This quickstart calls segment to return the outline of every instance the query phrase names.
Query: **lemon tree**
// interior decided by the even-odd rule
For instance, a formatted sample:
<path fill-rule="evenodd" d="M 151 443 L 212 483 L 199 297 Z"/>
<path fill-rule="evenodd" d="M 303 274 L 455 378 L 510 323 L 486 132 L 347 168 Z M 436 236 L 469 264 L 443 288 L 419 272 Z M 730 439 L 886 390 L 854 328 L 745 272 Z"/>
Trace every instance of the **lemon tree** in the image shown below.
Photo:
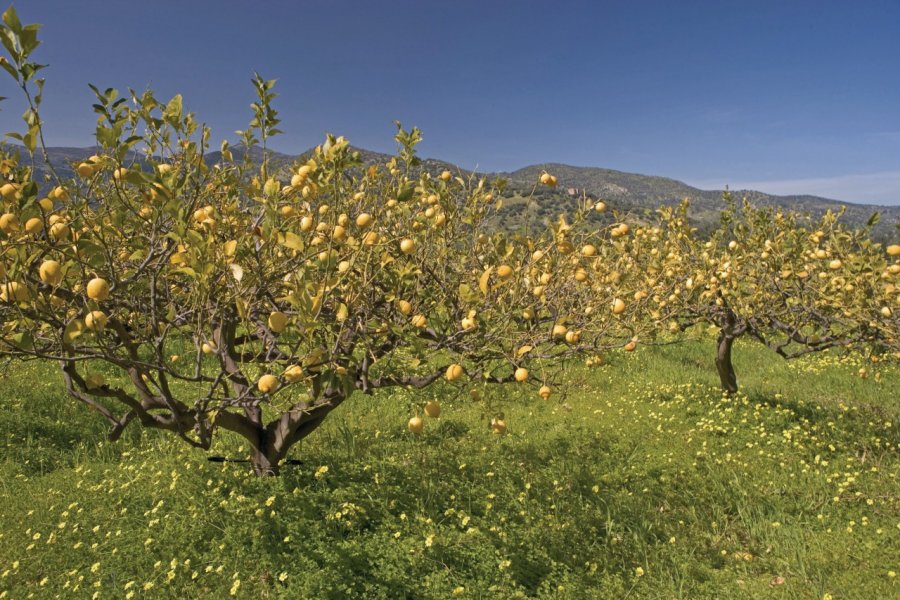
<path fill-rule="evenodd" d="M 667 214 L 665 236 L 671 240 L 678 258 L 672 275 L 683 282 L 679 293 L 671 298 L 679 307 L 670 327 L 676 332 L 697 324 L 707 325 L 717 338 L 716 366 L 724 392 L 737 392 L 737 378 L 731 357 L 735 340 L 742 337 L 760 342 L 787 360 L 830 348 L 857 349 L 875 357 L 892 357 L 900 346 L 900 315 L 897 308 L 900 303 L 900 246 L 873 242 L 869 228 L 877 222 L 876 214 L 865 228 L 850 228 L 842 225 L 840 212 L 828 212 L 818 220 L 772 208 L 755 208 L 745 202 L 739 206 L 726 194 L 721 226 L 706 240 L 693 235 L 686 224 L 687 204 Z"/>
<path fill-rule="evenodd" d="M 634 350 L 641 335 L 666 317 L 646 318 L 645 297 L 669 284 L 658 278 L 649 283 L 633 253 L 637 239 L 624 221 L 597 231 L 584 227 L 585 215 L 599 206 L 586 198 L 572 215 L 562 215 L 537 235 L 504 234 L 486 227 L 501 206 L 499 185 L 477 176 L 425 171 L 414 151 L 421 132 L 397 128 L 398 155 L 383 164 L 366 164 L 343 137 L 329 136 L 311 155 L 286 169 L 275 169 L 266 158 L 268 140 L 279 133 L 273 81 L 256 76 L 252 120 L 240 144 L 263 150 L 261 166 L 224 143 L 210 159 L 210 131 L 185 109 L 180 95 L 162 103 L 153 94 L 96 89 L 96 155 L 73 165 L 75 180 L 37 176 L 42 149 L 40 66 L 29 58 L 37 45 L 36 26 L 22 26 L 11 9 L 4 14 L 3 41 L 9 56 L 2 63 L 28 100 L 25 134 L 9 134 L 22 144 L 0 156 L 3 180 L 0 225 L 0 355 L 57 362 L 68 392 L 109 422 L 113 440 L 131 423 L 169 431 L 191 445 L 208 450 L 217 432 L 225 429 L 245 439 L 255 472 L 274 475 L 294 444 L 312 432 L 345 400 L 387 387 L 422 388 L 438 382 L 459 386 L 514 382 L 547 400 L 565 381 L 570 358 L 617 348 Z M 492 420 L 494 432 L 503 433 L 508 425 L 499 417 Z M 409 423 L 414 432 L 424 428 L 421 420 Z"/>

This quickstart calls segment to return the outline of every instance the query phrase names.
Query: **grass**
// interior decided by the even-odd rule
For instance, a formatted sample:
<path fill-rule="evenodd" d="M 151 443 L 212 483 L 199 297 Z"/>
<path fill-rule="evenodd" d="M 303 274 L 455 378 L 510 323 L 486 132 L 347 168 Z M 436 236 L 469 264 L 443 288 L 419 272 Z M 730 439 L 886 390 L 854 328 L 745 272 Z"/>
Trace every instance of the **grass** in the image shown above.
<path fill-rule="evenodd" d="M 304 462 L 275 479 L 253 478 L 243 464 L 216 464 L 164 434 L 132 429 L 116 444 L 103 443 L 104 423 L 64 395 L 52 366 L 14 365 L 0 380 L 0 598 L 108 597 L 197 598 L 424 598 L 541 597 L 564 598 L 889 598 L 900 594 L 894 573 L 900 570 L 900 486 L 898 482 L 900 370 L 884 367 L 880 382 L 855 376 L 860 362 L 826 354 L 787 364 L 752 343 L 736 347 L 736 364 L 743 393 L 726 399 L 716 390 L 710 341 L 701 341 L 610 356 L 610 364 L 584 372 L 586 380 L 566 397 L 542 401 L 530 387 L 509 386 L 482 403 L 471 402 L 463 387 L 446 386 L 415 397 L 404 392 L 352 399 L 291 456 Z M 404 431 L 411 406 L 437 394 L 445 413 L 418 438 Z M 489 433 L 487 415 L 502 409 L 510 431 L 502 438 Z M 236 441 L 225 437 L 214 452 L 240 457 Z"/>

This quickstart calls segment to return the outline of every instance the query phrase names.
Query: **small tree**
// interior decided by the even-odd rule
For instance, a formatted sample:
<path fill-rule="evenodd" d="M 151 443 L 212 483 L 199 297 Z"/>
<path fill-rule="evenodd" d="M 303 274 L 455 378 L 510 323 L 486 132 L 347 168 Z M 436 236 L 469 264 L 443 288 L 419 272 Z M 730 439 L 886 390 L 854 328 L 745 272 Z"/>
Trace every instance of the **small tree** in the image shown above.
<path fill-rule="evenodd" d="M 442 380 L 532 384 L 545 399 L 561 383 L 568 356 L 626 345 L 655 322 L 621 300 L 637 289 L 664 292 L 665 281 L 647 282 L 633 260 L 626 224 L 598 232 L 580 229 L 590 201 L 537 237 L 510 236 L 485 228 L 486 219 L 500 208 L 499 190 L 483 179 L 422 172 L 414 151 L 421 133 L 398 128 L 399 154 L 385 164 L 365 165 L 343 138 L 330 136 L 311 156 L 284 173 L 272 173 L 264 154 L 268 139 L 278 133 L 272 81 L 255 78 L 254 117 L 242 143 L 263 148 L 262 166 L 234 159 L 226 143 L 216 164 L 207 163 L 209 131 L 183 110 L 180 95 L 163 104 L 149 92 L 121 99 L 115 90 L 96 91 L 98 154 L 75 165 L 78 181 L 35 181 L 35 152 L 41 149 L 40 96 L 29 93 L 38 66 L 28 59 L 36 45 L 35 26 L 22 27 L 11 8 L 4 15 L 3 39 L 11 58 L 4 64 L 30 101 L 23 141 L 28 161 L 4 155 L 0 244 L 0 355 L 59 363 L 68 393 L 109 421 L 113 440 L 132 422 L 172 432 L 193 446 L 208 450 L 218 429 L 232 431 L 246 440 L 256 474 L 275 474 L 292 446 L 316 429 L 345 399 L 391 386 L 421 388 Z"/>
<path fill-rule="evenodd" d="M 866 228 L 847 228 L 840 223 L 840 213 L 829 212 L 816 221 L 776 209 L 751 207 L 747 202 L 738 209 L 727 192 L 721 227 L 705 240 L 686 233 L 686 203 L 680 212 L 669 213 L 667 233 L 679 239 L 681 260 L 677 276 L 683 283 L 683 293 L 677 296 L 679 317 L 673 324 L 674 331 L 699 323 L 711 324 L 718 332 L 715 364 L 723 390 L 733 394 L 739 387 L 731 356 L 735 339 L 745 336 L 760 342 L 787 360 L 831 348 L 855 348 L 878 352 L 898 348 L 900 316 L 897 283 L 900 278 L 899 247 L 893 245 L 886 249 L 871 240 L 869 228 L 878 220 L 876 214 Z"/>

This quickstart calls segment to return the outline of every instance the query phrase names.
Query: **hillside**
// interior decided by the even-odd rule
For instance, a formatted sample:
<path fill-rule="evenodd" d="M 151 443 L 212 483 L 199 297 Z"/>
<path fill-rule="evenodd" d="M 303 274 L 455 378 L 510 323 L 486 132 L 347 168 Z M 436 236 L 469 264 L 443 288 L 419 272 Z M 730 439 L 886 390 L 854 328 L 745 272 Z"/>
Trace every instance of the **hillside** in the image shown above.
<path fill-rule="evenodd" d="M 576 199 L 583 195 L 606 200 L 610 207 L 620 211 L 639 214 L 654 209 L 662 204 L 672 205 L 687 197 L 691 202 L 691 218 L 701 230 L 714 227 L 722 207 L 721 190 L 702 190 L 670 178 L 624 172 L 596 167 L 579 167 L 555 163 L 531 165 L 512 172 L 491 173 L 486 175 L 505 179 L 509 182 L 506 208 L 507 224 L 516 228 L 528 211 L 538 219 L 548 218 L 574 206 Z M 756 206 L 776 206 L 818 217 L 826 211 L 846 207 L 845 219 L 848 224 L 863 225 L 875 211 L 882 217 L 873 232 L 876 238 L 887 240 L 900 238 L 900 206 L 882 206 L 850 203 L 809 195 L 776 196 L 753 190 L 733 190 L 736 199 L 746 198 Z M 48 151 L 51 163 L 61 177 L 74 176 L 71 164 L 96 152 L 95 148 L 50 147 Z M 270 160 L 276 172 L 309 155 L 311 150 L 298 155 L 270 151 Z M 424 158 L 422 168 L 435 173 L 446 169 L 463 174 L 470 173 L 448 162 L 437 159 Z M 559 186 L 555 190 L 533 185 L 545 170 L 558 176 Z M 357 147 L 366 164 L 385 163 L 391 156 Z M 250 150 L 252 161 L 259 163 L 262 159 L 262 148 L 255 147 Z M 221 153 L 215 150 L 206 156 L 209 163 L 220 161 Z M 245 150 L 234 146 L 232 152 L 236 160 L 242 159 Z M 529 203 L 524 199 L 533 193 L 535 198 Z"/>
<path fill-rule="evenodd" d="M 558 176 L 559 191 L 537 190 L 543 199 L 541 205 L 564 201 L 573 190 L 577 198 L 584 193 L 592 197 L 605 199 L 610 206 L 629 212 L 640 212 L 657 207 L 662 204 L 672 205 L 687 197 L 691 202 L 691 217 L 700 227 L 709 227 L 717 223 L 722 204 L 722 190 L 702 190 L 673 179 L 591 167 L 577 167 L 553 163 L 532 165 L 505 175 L 521 193 L 529 193 L 541 173 L 546 170 Z M 811 195 L 776 196 L 753 190 L 731 190 L 736 200 L 747 199 L 756 206 L 776 206 L 817 217 L 829 210 L 837 211 L 846 206 L 845 220 L 849 223 L 862 226 L 876 211 L 882 216 L 874 232 L 878 238 L 897 238 L 900 225 L 900 206 L 883 206 L 847 203 Z"/>

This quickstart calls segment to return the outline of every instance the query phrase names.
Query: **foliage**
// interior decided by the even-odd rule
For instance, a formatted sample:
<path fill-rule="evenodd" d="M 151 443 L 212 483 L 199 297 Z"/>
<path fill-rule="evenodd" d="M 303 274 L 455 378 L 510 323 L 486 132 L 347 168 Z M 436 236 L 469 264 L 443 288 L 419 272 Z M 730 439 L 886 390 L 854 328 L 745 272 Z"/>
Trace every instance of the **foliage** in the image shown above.
<path fill-rule="evenodd" d="M 702 322 L 714 328 L 719 336 L 719 369 L 724 390 L 735 392 L 737 384 L 730 358 L 732 340 L 745 335 L 765 345 L 785 359 L 831 348 L 854 348 L 889 358 L 900 345 L 900 291 L 897 287 L 900 267 L 895 246 L 885 247 L 872 241 L 868 228 L 848 228 L 842 224 L 840 214 L 829 212 L 814 222 L 790 212 L 754 207 L 745 201 L 739 208 L 725 195 L 730 207 L 722 213 L 722 225 L 706 241 L 691 234 L 686 217 L 687 203 L 678 210 L 665 210 L 667 225 L 660 233 L 675 247 L 667 276 L 682 283 L 669 300 L 677 305 L 678 318 L 670 325 L 673 333 Z"/>
<path fill-rule="evenodd" d="M 422 133 L 397 127 L 398 155 L 382 165 L 364 166 L 345 138 L 331 136 L 283 182 L 269 174 L 265 141 L 278 133 L 272 81 L 256 76 L 253 120 L 241 136 L 246 149 L 262 144 L 263 160 L 258 169 L 247 152 L 236 162 L 228 144 L 222 144 L 219 163 L 208 165 L 209 131 L 186 110 L 180 95 L 162 103 L 150 92 L 122 97 L 117 90 L 95 88 L 98 154 L 75 166 L 77 180 L 34 181 L 34 159 L 3 158 L 3 214 L 0 220 L 3 334 L 0 345 L 2 355 L 59 362 L 70 394 L 110 421 L 113 440 L 132 422 L 173 432 L 192 445 L 209 449 L 216 430 L 227 429 L 247 439 L 257 473 L 275 473 L 291 446 L 317 428 L 334 408 L 354 393 L 392 386 L 426 387 L 442 377 L 489 384 L 517 380 L 547 391 L 566 380 L 558 371 L 567 356 L 627 345 L 655 323 L 621 301 L 639 288 L 666 293 L 667 281 L 646 282 L 635 269 L 626 223 L 598 229 L 580 227 L 595 206 L 585 200 L 574 213 L 527 237 L 492 231 L 487 224 L 501 205 L 495 185 L 482 178 L 462 179 L 446 171 L 435 177 L 420 168 L 415 149 Z M 11 61 L 27 93 L 27 54 L 12 47 Z M 40 137 L 37 102 L 31 111 L 29 136 Z M 17 41 L 23 34 L 10 16 L 3 34 Z M 187 397 L 172 392 L 175 381 L 193 384 Z M 100 373 L 102 364 L 115 367 L 111 379 Z"/>

